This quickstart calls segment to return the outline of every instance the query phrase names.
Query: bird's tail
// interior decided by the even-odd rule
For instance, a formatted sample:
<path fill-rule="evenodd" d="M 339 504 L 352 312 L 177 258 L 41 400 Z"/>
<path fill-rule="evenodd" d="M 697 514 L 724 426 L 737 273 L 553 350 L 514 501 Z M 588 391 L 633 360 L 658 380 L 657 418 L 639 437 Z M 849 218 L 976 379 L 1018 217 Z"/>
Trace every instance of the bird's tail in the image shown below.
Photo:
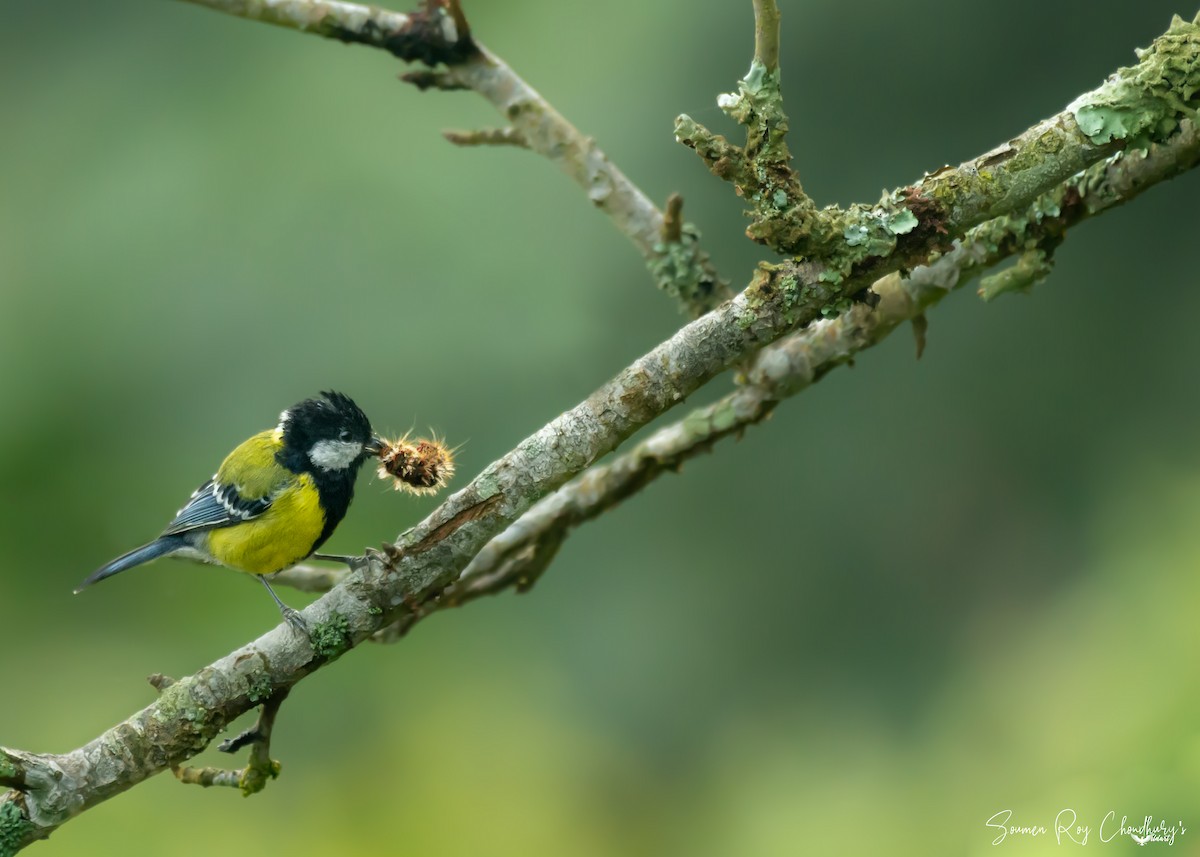
<path fill-rule="evenodd" d="M 77 594 L 92 584 L 175 551 L 184 546 L 184 541 L 179 535 L 161 537 L 150 543 L 135 549 L 115 559 L 94 572 L 73 591 Z"/>

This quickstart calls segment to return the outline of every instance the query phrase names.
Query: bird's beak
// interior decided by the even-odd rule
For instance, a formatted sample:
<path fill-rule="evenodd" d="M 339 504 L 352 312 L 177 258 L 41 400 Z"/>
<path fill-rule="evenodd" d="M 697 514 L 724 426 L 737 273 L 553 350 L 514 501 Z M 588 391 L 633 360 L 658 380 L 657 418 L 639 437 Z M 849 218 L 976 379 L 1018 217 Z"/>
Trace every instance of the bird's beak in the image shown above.
<path fill-rule="evenodd" d="M 364 446 L 365 451 L 377 457 L 384 449 L 387 443 L 377 435 L 373 435 Z"/>

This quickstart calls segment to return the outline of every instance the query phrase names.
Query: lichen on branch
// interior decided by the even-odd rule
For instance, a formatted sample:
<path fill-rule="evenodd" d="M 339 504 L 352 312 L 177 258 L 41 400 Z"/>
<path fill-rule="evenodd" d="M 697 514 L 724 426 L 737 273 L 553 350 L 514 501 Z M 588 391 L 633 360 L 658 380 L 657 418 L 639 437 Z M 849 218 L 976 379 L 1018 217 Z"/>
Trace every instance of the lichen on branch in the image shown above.
<path fill-rule="evenodd" d="M 1120 153 L 1076 176 L 1036 200 L 1023 211 L 992 220 L 969 231 L 953 248 L 905 276 L 892 273 L 872 285 L 881 300 L 872 311 L 858 304 L 832 319 L 812 324 L 760 352 L 739 388 L 715 403 L 697 409 L 606 464 L 596 466 L 540 502 L 489 543 L 476 556 L 453 585 L 427 609 L 379 632 L 373 639 L 394 643 L 426 614 L 510 589 L 526 592 L 547 568 L 570 531 L 617 505 L 665 473 L 676 472 L 684 461 L 708 450 L 721 438 L 737 435 L 770 414 L 778 402 L 799 393 L 865 349 L 879 343 L 903 322 L 915 322 L 947 295 L 1004 260 L 1059 243 L 1070 227 L 1138 196 L 1141 192 L 1200 164 L 1200 131 L 1187 119 L 1166 144 L 1152 144 L 1147 152 Z M 292 570 L 279 580 L 307 591 L 323 591 L 334 584 L 327 570 L 308 566 Z"/>
<path fill-rule="evenodd" d="M 820 209 L 796 201 L 786 184 L 790 169 L 780 170 L 779 123 L 786 123 L 775 80 L 759 65 L 740 83 L 738 95 L 722 96 L 718 104 L 740 121 L 758 129 L 759 147 L 736 147 L 684 115 L 676 121 L 676 139 L 694 149 L 717 176 L 734 184 L 738 193 L 752 202 L 750 237 L 783 254 L 824 261 L 831 277 L 842 277 L 913 243 L 926 244 L 934 232 L 952 239 L 971 226 L 1026 206 L 1051 175 L 1058 182 L 1119 149 L 1165 140 L 1185 118 L 1195 118 L 1200 107 L 1200 21 L 1187 22 L 1176 15 L 1169 29 L 1147 49 L 1138 52 L 1139 63 L 1119 70 L 1102 86 L 1077 98 L 1063 111 L 988 153 L 955 168 L 943 167 L 915 184 L 885 194 L 877 204 Z"/>
<path fill-rule="evenodd" d="M 709 450 L 721 438 L 737 435 L 771 413 L 777 403 L 802 391 L 836 367 L 850 362 L 855 354 L 878 343 L 904 322 L 924 319 L 924 312 L 983 272 L 1013 255 L 1060 242 L 1068 229 L 1089 218 L 1131 200 L 1153 186 L 1200 164 L 1200 132 L 1192 121 L 1184 119 L 1177 133 L 1163 144 L 1152 144 L 1146 152 L 1123 153 L 1091 168 L 1035 200 L 1025 211 L 991 221 L 968 232 L 952 249 L 904 277 L 893 272 L 872 286 L 881 299 L 873 310 L 857 305 L 831 320 L 814 324 L 761 351 L 740 387 L 715 403 L 698 409 L 608 463 L 594 468 L 541 502 L 481 550 L 447 594 L 445 606 L 453 606 L 513 587 L 522 592 L 542 573 L 572 529 L 610 509 L 663 474 L 677 471 L 683 461 Z"/>
<path fill-rule="evenodd" d="M 668 202 L 661 229 L 661 240 L 654 245 L 655 255 L 646 262 L 657 285 L 674 298 L 695 317 L 702 315 L 728 296 L 728 285 L 714 277 L 713 269 L 706 253 L 700 245 L 700 233 L 694 224 L 684 222 L 682 218 L 683 199 L 679 194 L 672 194 Z"/>
<path fill-rule="evenodd" d="M 27 845 L 41 837 L 35 825 L 29 820 L 27 811 L 22 808 L 20 795 L 14 791 L 6 794 L 0 794 L 0 857 L 12 857 Z"/>
<path fill-rule="evenodd" d="M 752 221 L 746 232 L 750 239 L 778 248 L 776 234 L 783 224 L 803 230 L 815 229 L 818 216 L 815 204 L 804 192 L 798 174 L 791 167 L 792 157 L 787 145 L 788 121 L 783 105 L 779 59 L 779 11 L 774 0 L 755 0 L 755 53 L 749 71 L 739 82 L 737 92 L 719 95 L 717 106 L 746 129 L 746 140 L 743 146 L 735 145 L 683 113 L 675 120 L 675 136 L 678 142 L 694 149 L 714 174 L 733 184 L 736 192 L 752 206 L 746 213 Z"/>
<path fill-rule="evenodd" d="M 1136 50 L 1139 61 L 1135 66 L 1119 69 L 1099 88 L 1076 99 L 1068 107 L 1082 131 L 1096 144 L 1125 140 L 1132 146 L 1142 148 L 1152 142 L 1161 142 L 1173 134 L 1184 117 L 1196 120 L 1200 101 L 1200 12 L 1191 23 L 1175 15 L 1169 29 L 1146 49 Z"/>

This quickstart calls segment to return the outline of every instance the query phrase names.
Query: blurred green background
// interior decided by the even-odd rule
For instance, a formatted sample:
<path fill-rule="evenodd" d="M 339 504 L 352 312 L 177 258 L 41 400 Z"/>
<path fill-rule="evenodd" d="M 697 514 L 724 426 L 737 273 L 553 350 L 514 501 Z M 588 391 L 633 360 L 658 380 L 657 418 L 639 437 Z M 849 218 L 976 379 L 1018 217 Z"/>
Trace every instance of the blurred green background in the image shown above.
<path fill-rule="evenodd" d="M 1032 295 L 986 305 L 964 292 L 932 313 L 927 355 L 918 363 L 905 330 L 777 412 L 773 419 L 576 533 L 532 595 L 500 597 L 431 619 L 396 647 L 367 646 L 299 686 L 283 710 L 273 749 L 285 775 L 252 801 L 158 777 L 66 826 L 35 853 L 194 855 L 221 853 L 495 855 L 991 854 L 990 815 L 1012 808 L 1014 823 L 1051 825 L 1058 810 L 1073 807 L 1105 853 L 1133 853 L 1131 840 L 1097 841 L 1105 812 L 1194 825 L 1176 847 L 1200 854 L 1200 688 L 1196 602 L 1200 598 L 1197 199 L 1200 177 L 1190 174 L 1070 234 L 1052 279 Z M 499 123 L 475 95 L 419 92 L 398 82 L 392 58 L 174 3 L 72 2 L 0 5 L 0 476 L 4 514 L 0 518 L 0 744 L 40 751 L 68 751 L 152 700 L 146 674 L 186 675 L 276 624 L 277 612 L 249 578 L 166 561 L 72 598 L 71 588 L 98 564 L 153 535 L 228 449 L 297 400 L 329 386 L 350 392 L 383 430 L 433 427 L 462 448 L 459 484 L 673 331 L 680 320 L 625 241 L 551 165 L 521 150 L 455 150 L 438 130 Z M 992 148 L 1091 88 L 1190 8 L 1168 0 L 992 4 L 783 2 L 785 88 L 803 183 L 820 203 L 857 201 Z M 671 138 L 677 112 L 733 132 L 714 102 L 747 68 L 753 39 L 750 3 L 596 3 L 468 2 L 475 30 L 659 201 L 678 189 L 722 272 L 740 286 L 764 252 L 744 239 L 740 201 Z M 355 506 L 328 547 L 349 553 L 391 537 L 432 509 L 364 476 Z M 1021 855 L 1056 852 L 1053 836 L 1002 843 Z"/>

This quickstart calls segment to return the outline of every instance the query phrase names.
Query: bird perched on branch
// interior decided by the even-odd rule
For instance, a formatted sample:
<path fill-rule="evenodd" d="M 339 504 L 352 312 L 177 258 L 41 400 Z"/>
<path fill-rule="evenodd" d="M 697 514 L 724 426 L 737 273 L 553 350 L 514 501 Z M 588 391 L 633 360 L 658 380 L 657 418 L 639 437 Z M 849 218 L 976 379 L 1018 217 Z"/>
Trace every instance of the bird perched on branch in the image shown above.
<path fill-rule="evenodd" d="M 174 555 L 222 565 L 256 575 L 276 602 L 286 622 L 303 633 L 307 630 L 302 616 L 279 600 L 266 578 L 312 555 L 329 537 L 348 510 L 357 472 L 368 456 L 378 456 L 385 444 L 373 431 L 367 417 L 351 398 L 336 392 L 323 392 L 284 411 L 276 428 L 256 434 L 235 448 L 225 459 L 214 476 L 199 487 L 158 538 L 111 561 L 88 577 L 75 591 L 162 556 Z"/>

